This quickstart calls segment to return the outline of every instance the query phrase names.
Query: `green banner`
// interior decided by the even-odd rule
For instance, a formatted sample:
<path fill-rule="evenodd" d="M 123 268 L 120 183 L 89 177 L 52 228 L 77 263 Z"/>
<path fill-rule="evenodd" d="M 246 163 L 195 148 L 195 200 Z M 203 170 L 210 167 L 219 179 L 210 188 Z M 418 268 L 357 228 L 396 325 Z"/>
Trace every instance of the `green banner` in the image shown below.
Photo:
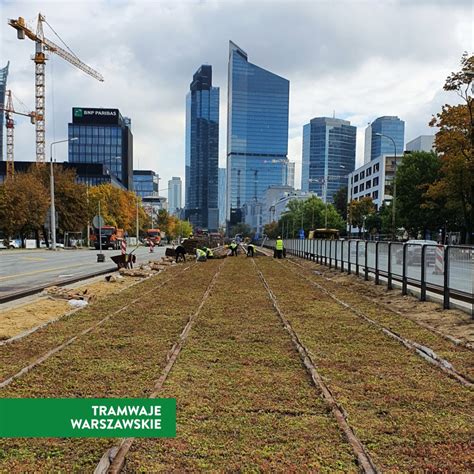
<path fill-rule="evenodd" d="M 123 399 L 107 398 L 95 399 L 91 398 L 81 399 L 40 399 L 0 398 L 0 437 L 105 437 L 109 438 L 122 437 L 176 437 L 176 399 Z"/>

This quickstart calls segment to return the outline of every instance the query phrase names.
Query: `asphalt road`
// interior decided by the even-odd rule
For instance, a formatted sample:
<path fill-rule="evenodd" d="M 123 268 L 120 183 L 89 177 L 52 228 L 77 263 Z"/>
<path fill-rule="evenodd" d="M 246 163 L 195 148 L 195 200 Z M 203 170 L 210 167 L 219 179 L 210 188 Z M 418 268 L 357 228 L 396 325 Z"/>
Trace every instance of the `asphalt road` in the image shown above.
<path fill-rule="evenodd" d="M 106 256 L 105 263 L 97 263 L 97 250 L 59 250 L 55 252 L 37 249 L 39 250 L 0 250 L 0 296 L 43 285 L 55 284 L 61 281 L 80 276 L 86 276 L 102 269 L 114 270 L 117 266 L 111 261 L 110 256 L 117 255 L 120 251 L 112 250 L 102 251 Z M 137 256 L 137 263 L 148 261 L 150 254 L 155 258 L 165 255 L 165 247 L 158 247 L 154 249 L 154 253 L 149 254 L 149 248 L 141 247 L 134 252 Z"/>

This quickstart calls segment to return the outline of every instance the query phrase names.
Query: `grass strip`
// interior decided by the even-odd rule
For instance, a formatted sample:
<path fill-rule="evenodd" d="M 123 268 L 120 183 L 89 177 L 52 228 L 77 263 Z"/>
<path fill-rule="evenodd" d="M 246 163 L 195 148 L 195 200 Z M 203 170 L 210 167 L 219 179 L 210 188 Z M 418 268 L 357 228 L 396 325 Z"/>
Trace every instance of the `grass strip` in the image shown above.
<path fill-rule="evenodd" d="M 474 378 L 474 352 L 465 347 L 453 343 L 407 318 L 403 318 L 384 307 L 368 300 L 362 297 L 350 286 L 343 285 L 328 280 L 322 276 L 314 273 L 315 266 L 308 262 L 298 262 L 298 271 L 302 271 L 313 280 L 341 299 L 355 308 L 363 312 L 372 319 L 408 339 L 419 343 L 432 349 L 439 356 L 451 363 L 457 371 L 472 381 Z M 286 262 L 290 269 L 295 264 Z"/>
<path fill-rule="evenodd" d="M 63 343 L 80 332 L 86 329 L 106 316 L 120 309 L 141 294 L 153 289 L 172 276 L 177 275 L 183 270 L 184 266 L 179 265 L 171 268 L 145 281 L 114 295 L 107 296 L 79 311 L 58 320 L 21 339 L 7 345 L 0 346 L 0 379 L 2 380 L 13 374 L 53 348 Z M 147 300 L 151 300 L 155 297 L 153 292 L 143 297 Z"/>
<path fill-rule="evenodd" d="M 216 261 L 208 264 L 193 267 L 126 312 L 118 314 L 85 338 L 70 346 L 0 392 L 1 397 L 147 397 L 166 362 L 166 355 L 178 337 L 190 315 L 195 311 L 217 267 Z M 0 471 L 43 472 L 91 472 L 105 449 L 111 445 L 110 439 L 5 439 L 0 442 Z M 136 292 L 142 291 L 138 286 Z"/>
<path fill-rule="evenodd" d="M 125 472 L 214 471 L 287 471 L 357 472 L 357 466 L 350 446 L 343 438 L 332 415 L 312 384 L 287 333 L 283 328 L 250 259 L 240 257 L 228 259 L 218 281 L 189 336 L 188 341 L 166 383 L 162 395 L 177 398 L 178 414 L 177 438 L 167 440 L 137 439 L 128 456 Z"/>
<path fill-rule="evenodd" d="M 280 307 L 305 345 L 311 352 L 313 358 L 331 391 L 339 403 L 345 408 L 350 423 L 359 438 L 368 449 L 376 465 L 383 471 L 446 471 L 469 472 L 473 470 L 474 451 L 472 446 L 474 417 L 472 410 L 474 394 L 405 349 L 397 342 L 387 338 L 377 329 L 364 322 L 284 266 L 277 263 L 270 258 L 261 258 L 259 265 L 278 301 Z"/>

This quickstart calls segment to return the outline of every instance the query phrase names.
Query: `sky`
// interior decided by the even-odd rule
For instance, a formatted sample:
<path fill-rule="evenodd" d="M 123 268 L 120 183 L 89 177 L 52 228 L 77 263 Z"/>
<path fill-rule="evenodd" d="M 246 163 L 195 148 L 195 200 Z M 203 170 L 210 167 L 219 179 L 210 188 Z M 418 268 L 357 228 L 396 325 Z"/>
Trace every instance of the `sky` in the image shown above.
<path fill-rule="evenodd" d="M 7 25 L 7 19 L 22 16 L 34 27 L 39 9 L 52 27 L 80 59 L 101 73 L 106 80 L 100 83 L 52 53 L 47 63 L 46 78 L 46 142 L 66 138 L 73 107 L 117 107 L 124 116 L 131 117 L 134 140 L 134 169 L 154 169 L 161 177 L 160 189 L 164 189 L 172 176 L 184 176 L 185 136 L 185 98 L 193 75 L 202 63 L 213 66 L 213 85 L 220 87 L 220 167 L 226 163 L 227 68 L 229 39 L 248 52 L 249 61 L 288 79 L 290 83 L 289 159 L 296 162 L 296 186 L 300 186 L 302 138 L 302 126 L 316 116 L 334 116 L 348 120 L 358 128 L 356 164 L 363 164 L 364 127 L 380 115 L 397 115 L 405 121 L 405 140 L 409 141 L 419 135 L 434 133 L 427 123 L 444 103 L 459 103 L 457 96 L 442 90 L 446 76 L 458 69 L 462 52 L 473 50 L 473 2 L 469 0 L 252 0 L 173 0 L 13 1 L 0 0 L 0 68 L 10 59 L 10 73 L 7 87 L 13 91 L 15 108 L 20 111 L 34 110 L 34 44 L 31 40 L 17 41 L 15 30 Z M 34 127 L 27 118 L 18 117 L 15 130 L 15 160 L 34 160 Z M 57 145 L 54 157 L 59 161 L 67 160 L 67 145 Z M 45 37 L 61 45 L 54 32 L 45 24 Z"/>

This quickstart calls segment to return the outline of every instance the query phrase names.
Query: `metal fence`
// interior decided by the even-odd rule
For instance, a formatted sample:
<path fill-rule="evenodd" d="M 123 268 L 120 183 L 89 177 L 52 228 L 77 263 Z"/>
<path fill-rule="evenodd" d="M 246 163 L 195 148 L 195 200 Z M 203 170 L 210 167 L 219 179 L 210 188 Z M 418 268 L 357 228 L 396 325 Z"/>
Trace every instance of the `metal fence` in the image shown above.
<path fill-rule="evenodd" d="M 450 303 L 456 300 L 462 303 L 462 309 L 466 308 L 470 314 L 474 316 L 474 247 L 468 246 L 415 244 L 394 242 L 351 240 L 287 239 L 283 241 L 287 253 L 347 272 L 362 276 L 368 281 L 370 276 L 375 280 L 375 284 L 386 284 L 388 289 L 392 289 L 394 281 L 401 283 L 402 294 L 407 294 L 408 286 L 418 288 L 420 301 L 425 301 L 428 291 L 442 296 L 444 309 L 450 309 Z M 267 241 L 265 246 L 274 248 L 274 241 Z"/>

